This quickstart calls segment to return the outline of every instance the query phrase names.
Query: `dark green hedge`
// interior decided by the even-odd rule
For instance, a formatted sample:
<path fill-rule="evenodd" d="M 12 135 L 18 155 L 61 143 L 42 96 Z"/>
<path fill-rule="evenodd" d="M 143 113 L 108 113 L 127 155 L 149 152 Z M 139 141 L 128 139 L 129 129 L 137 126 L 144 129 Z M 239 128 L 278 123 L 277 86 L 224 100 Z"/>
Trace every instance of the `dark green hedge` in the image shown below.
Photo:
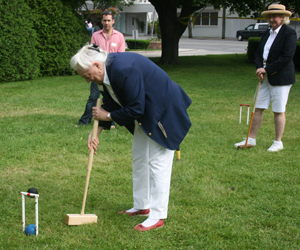
<path fill-rule="evenodd" d="M 131 39 L 127 39 L 126 42 L 129 49 L 148 49 L 148 48 L 150 44 L 150 40 L 139 40 Z"/>
<path fill-rule="evenodd" d="M 68 75 L 75 74 L 69 65 L 70 58 L 85 44 L 90 41 L 90 37 L 85 26 L 83 19 L 66 0 L 0 0 L 0 9 L 1 13 L 0 24 L 0 48 L 1 52 L 0 67 L 0 82 L 24 80 L 32 79 L 38 76 L 45 76 Z"/>
<path fill-rule="evenodd" d="M 253 62 L 255 58 L 255 54 L 258 48 L 259 44 L 261 38 L 259 37 L 250 37 L 248 40 L 247 54 L 249 61 Z"/>
<path fill-rule="evenodd" d="M 255 57 L 255 53 L 257 50 L 259 45 L 260 39 L 259 37 L 252 37 L 248 39 L 248 43 L 247 52 L 248 60 L 252 62 L 253 62 Z M 297 70 L 300 70 L 300 43 L 298 40 L 296 50 L 294 57 L 294 61 L 295 67 Z"/>
<path fill-rule="evenodd" d="M 32 10 L 34 23 L 34 28 L 37 32 L 37 51 L 41 62 L 40 71 L 42 76 L 64 75 L 72 74 L 75 72 L 70 69 L 69 62 L 71 57 L 86 43 L 90 41 L 90 37 L 89 36 L 83 20 L 80 15 L 71 9 L 69 5 L 64 5 L 61 0 L 27 0 L 29 6 Z"/>
<path fill-rule="evenodd" d="M 295 53 L 294 60 L 295 68 L 300 71 L 300 41 L 298 41 L 297 44 L 296 52 Z"/>
<path fill-rule="evenodd" d="M 39 72 L 39 61 L 37 56 L 36 43 L 36 33 L 33 28 L 33 24 L 31 16 L 31 10 L 23 0 L 0 0 L 0 9 L 1 13 L 0 24 L 0 49 L 1 53 L 0 60 L 0 82 L 26 80 L 37 77 Z"/>

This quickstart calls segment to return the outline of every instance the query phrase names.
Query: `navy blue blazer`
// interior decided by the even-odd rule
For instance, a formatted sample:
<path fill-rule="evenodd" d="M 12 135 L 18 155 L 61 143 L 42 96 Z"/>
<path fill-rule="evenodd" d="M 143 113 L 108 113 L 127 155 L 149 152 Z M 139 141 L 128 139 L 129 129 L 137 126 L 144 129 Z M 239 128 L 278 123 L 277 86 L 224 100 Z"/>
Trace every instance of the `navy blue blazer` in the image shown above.
<path fill-rule="evenodd" d="M 289 85 L 295 83 L 295 69 L 293 59 L 296 50 L 297 42 L 297 36 L 295 30 L 290 27 L 286 25 L 282 25 L 282 26 L 273 43 L 270 49 L 266 64 L 265 70 L 266 70 L 269 83 L 272 85 Z M 263 68 L 263 55 L 264 47 L 268 39 L 270 34 L 270 29 L 263 33 L 254 61 L 256 68 Z"/>
<path fill-rule="evenodd" d="M 120 106 L 112 99 L 105 86 L 102 92 L 103 98 L 103 108 L 111 113 L 111 118 L 118 124 L 127 128 L 132 133 L 134 133 L 134 120 L 137 120 L 146 135 L 164 147 L 173 150 L 177 149 L 191 126 L 191 122 L 187 113 L 187 109 L 192 101 L 179 85 L 171 80 L 169 76 L 159 67 L 146 57 L 135 53 L 124 52 L 122 53 L 109 53 L 106 65 L 106 72 L 110 81 L 111 86 L 122 107 Z M 106 122 L 100 121 L 98 125 L 106 128 L 110 127 L 111 122 Z"/>

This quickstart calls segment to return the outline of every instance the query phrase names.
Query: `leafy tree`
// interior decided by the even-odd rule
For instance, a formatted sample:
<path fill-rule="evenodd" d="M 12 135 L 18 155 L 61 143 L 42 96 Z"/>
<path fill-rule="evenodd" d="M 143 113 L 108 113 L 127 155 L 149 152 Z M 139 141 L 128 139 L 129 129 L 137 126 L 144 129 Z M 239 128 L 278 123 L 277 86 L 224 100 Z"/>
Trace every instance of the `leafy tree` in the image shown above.
<path fill-rule="evenodd" d="M 285 5 L 287 10 L 292 10 L 297 13 L 299 13 L 300 11 L 300 1 L 298 0 L 283 0 L 279 2 L 274 0 L 256 0 L 252 1 L 236 0 L 228 0 L 221 4 L 225 7 L 229 7 L 231 12 L 235 12 L 239 14 L 239 16 L 245 16 L 250 15 L 253 17 L 261 17 L 261 12 L 267 9 L 269 5 L 273 4 L 274 3 L 279 3 Z"/>
<path fill-rule="evenodd" d="M 231 11 L 237 13 L 241 16 L 253 15 L 253 17 L 258 17 L 263 10 L 265 10 L 268 5 L 277 1 L 267 0 L 253 0 L 249 1 L 243 0 L 149 0 L 155 8 L 159 16 L 162 40 L 162 55 L 159 63 L 164 64 L 174 64 L 178 63 L 178 48 L 179 40 L 188 25 L 188 18 L 196 11 L 209 6 L 213 6 L 217 9 L 223 7 L 230 8 Z M 300 0 L 290 0 L 292 1 L 283 0 L 282 3 L 286 5 L 287 9 L 294 8 L 295 13 L 300 11 Z M 177 15 L 177 8 L 182 8 L 179 17 Z"/>
<path fill-rule="evenodd" d="M 300 14 L 300 1 L 298 0 L 282 0 L 281 3 L 286 6 L 287 9 L 292 11 L 294 14 L 298 14 L 298 18 Z"/>
<path fill-rule="evenodd" d="M 101 12 L 105 10 L 113 7 L 113 10 L 123 10 L 123 7 L 126 6 L 130 6 L 134 5 L 134 0 L 92 0 L 93 4 L 93 10 L 88 10 L 88 7 L 86 1 L 82 6 L 87 10 L 86 12 L 88 16 L 89 19 L 92 20 L 92 23 L 96 24 L 99 20 L 99 17 L 94 18 L 93 15 L 94 11 L 99 11 L 100 15 L 102 14 Z"/>
<path fill-rule="evenodd" d="M 1 13 L 0 26 L 1 33 L 0 40 L 0 49 L 1 53 L 0 62 L 0 82 L 7 81 L 15 81 L 32 79 L 38 75 L 39 69 L 39 61 L 37 56 L 36 43 L 36 33 L 33 27 L 31 16 L 31 10 L 23 0 L 12 0 L 8 1 L 4 0 L 0 0 L 0 9 Z"/>
<path fill-rule="evenodd" d="M 134 0 L 92 0 L 94 6 L 93 9 L 99 9 L 104 10 L 109 8 L 110 7 L 114 7 L 120 10 L 123 10 L 123 7 L 126 6 L 130 6 L 134 4 Z M 87 6 L 85 2 L 84 5 L 86 8 L 87 10 Z"/>
<path fill-rule="evenodd" d="M 79 10 L 81 7 L 82 6 L 85 4 L 85 0 L 61 0 L 64 5 L 72 7 L 70 8 L 74 10 Z"/>

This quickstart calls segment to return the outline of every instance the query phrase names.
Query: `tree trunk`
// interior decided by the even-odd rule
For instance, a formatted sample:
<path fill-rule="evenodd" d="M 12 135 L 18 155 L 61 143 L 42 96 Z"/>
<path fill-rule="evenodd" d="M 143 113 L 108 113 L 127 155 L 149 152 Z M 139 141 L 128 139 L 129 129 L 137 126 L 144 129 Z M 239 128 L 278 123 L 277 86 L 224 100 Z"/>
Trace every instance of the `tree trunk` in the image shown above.
<path fill-rule="evenodd" d="M 162 55 L 160 60 L 159 63 L 164 64 L 176 64 L 178 63 L 179 49 L 179 40 L 182 34 L 183 33 L 179 34 L 180 33 L 176 32 L 177 24 L 177 17 L 175 16 L 171 17 L 170 12 L 169 15 L 166 13 L 164 13 L 170 17 L 168 17 L 159 19 L 160 29 L 161 27 L 162 47 Z"/>
<path fill-rule="evenodd" d="M 223 12 L 222 27 L 222 39 L 225 39 L 226 35 L 226 9 L 227 8 L 223 7 Z"/>
<path fill-rule="evenodd" d="M 188 36 L 189 38 L 193 38 L 192 29 L 192 23 L 190 19 L 189 18 L 188 25 Z"/>
<path fill-rule="evenodd" d="M 187 17 L 195 11 L 199 9 L 204 7 L 204 5 L 192 7 L 193 0 L 185 0 L 185 1 L 181 9 L 181 12 L 179 17 L 177 17 L 177 1 L 173 0 L 149 0 L 154 6 L 158 14 L 159 18 L 159 22 L 161 30 L 162 44 L 162 55 L 159 63 L 164 64 L 178 64 L 179 48 L 179 41 L 187 26 Z M 180 17 L 184 18 L 183 21 L 180 21 Z"/>
<path fill-rule="evenodd" d="M 179 40 L 185 28 L 180 33 L 178 29 L 177 6 L 177 1 L 169 0 L 164 1 L 157 1 L 154 5 L 158 14 L 159 18 L 159 23 L 161 32 L 162 46 L 162 55 L 159 63 L 164 64 L 178 64 L 178 56 Z"/>

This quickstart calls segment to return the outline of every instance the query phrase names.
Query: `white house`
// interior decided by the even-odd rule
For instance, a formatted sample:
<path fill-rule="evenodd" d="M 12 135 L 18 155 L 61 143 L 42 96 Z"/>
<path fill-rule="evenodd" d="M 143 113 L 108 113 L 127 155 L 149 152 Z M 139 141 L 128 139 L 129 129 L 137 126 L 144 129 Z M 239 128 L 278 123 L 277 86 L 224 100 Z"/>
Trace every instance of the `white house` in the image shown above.
<path fill-rule="evenodd" d="M 147 0 L 135 0 L 135 2 L 134 6 L 126 7 L 125 6 L 121 12 L 120 11 L 120 16 L 116 22 L 115 27 L 121 32 L 127 35 L 131 35 L 133 30 L 138 30 L 139 35 L 147 35 L 148 33 L 148 22 L 150 22 L 154 20 L 157 20 L 157 15 L 154 6 Z"/>
<path fill-rule="evenodd" d="M 223 32 L 225 32 L 225 38 L 235 38 L 237 30 L 243 29 L 250 24 L 257 22 L 256 20 L 250 19 L 238 19 L 238 14 L 230 14 L 228 10 L 224 9 L 217 10 L 210 6 L 196 12 L 195 14 L 198 15 L 194 26 L 192 30 L 193 37 L 209 37 L 222 38 Z M 188 37 L 188 29 L 183 33 L 183 36 Z"/>
<path fill-rule="evenodd" d="M 237 14 L 231 14 L 227 9 L 223 9 L 217 10 L 211 6 L 196 12 L 198 14 L 198 18 L 196 18 L 195 26 L 192 30 L 193 37 L 211 37 L 222 38 L 223 32 L 223 27 L 225 30 L 225 38 L 235 38 L 237 30 L 243 29 L 249 25 L 257 22 L 258 21 L 250 18 L 239 18 Z M 295 29 L 299 38 L 300 34 L 300 23 L 297 19 L 296 21 L 291 21 L 290 26 Z M 188 37 L 188 29 L 184 32 L 183 36 Z M 267 20 L 261 20 L 261 22 L 267 22 Z"/>
<path fill-rule="evenodd" d="M 138 30 L 139 35 L 148 35 L 148 22 L 150 22 L 157 19 L 157 15 L 154 6 L 147 0 L 135 0 L 134 5 L 129 7 L 125 6 L 121 12 L 115 17 L 115 21 L 114 28 L 122 33 L 127 35 L 131 35 L 134 30 Z M 92 1 L 85 1 L 88 10 L 92 10 L 94 5 Z M 86 9 L 83 5 L 82 9 L 83 11 Z"/>
<path fill-rule="evenodd" d="M 205 37 L 222 38 L 224 33 L 225 38 L 235 38 L 237 30 L 243 29 L 250 24 L 257 22 L 257 20 L 245 18 L 239 18 L 237 14 L 232 14 L 226 9 L 217 10 L 210 6 L 196 12 L 198 15 L 194 26 L 192 29 L 192 33 L 193 37 Z M 150 22 L 157 19 L 157 14 L 153 5 L 147 0 L 135 0 L 134 6 L 124 7 L 120 14 L 116 16 L 116 20 L 114 28 L 126 35 L 132 35 L 134 30 L 138 30 L 138 36 L 148 35 L 148 22 Z M 291 21 L 290 26 L 296 30 L 298 38 L 300 35 L 300 21 Z M 183 34 L 183 37 L 188 37 L 188 28 Z M 180 13 L 180 9 L 178 9 L 178 17 Z M 261 21 L 266 23 L 266 20 Z"/>

